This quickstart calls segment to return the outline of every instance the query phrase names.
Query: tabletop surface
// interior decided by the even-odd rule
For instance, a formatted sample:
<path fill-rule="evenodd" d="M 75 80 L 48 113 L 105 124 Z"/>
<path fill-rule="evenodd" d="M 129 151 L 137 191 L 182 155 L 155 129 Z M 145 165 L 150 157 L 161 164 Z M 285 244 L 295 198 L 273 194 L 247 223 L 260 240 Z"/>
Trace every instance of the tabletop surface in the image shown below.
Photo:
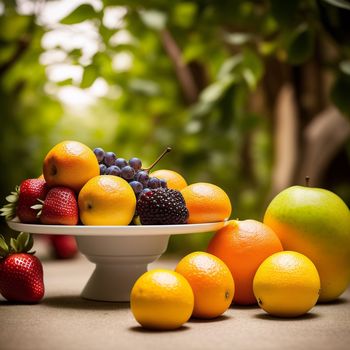
<path fill-rule="evenodd" d="M 223 316 L 211 321 L 191 320 L 177 331 L 149 331 L 140 327 L 133 317 L 128 303 L 93 302 L 81 299 L 79 295 L 95 266 L 82 257 L 68 261 L 43 261 L 44 268 L 46 292 L 44 300 L 38 305 L 12 305 L 0 298 L 0 350 L 83 349 L 157 349 L 285 349 L 348 349 L 350 341 L 350 289 L 337 301 L 331 304 L 319 304 L 303 317 L 294 319 L 281 319 L 270 317 L 256 306 L 250 307 L 232 306 Z M 162 258 L 149 267 L 175 268 L 177 259 Z"/>

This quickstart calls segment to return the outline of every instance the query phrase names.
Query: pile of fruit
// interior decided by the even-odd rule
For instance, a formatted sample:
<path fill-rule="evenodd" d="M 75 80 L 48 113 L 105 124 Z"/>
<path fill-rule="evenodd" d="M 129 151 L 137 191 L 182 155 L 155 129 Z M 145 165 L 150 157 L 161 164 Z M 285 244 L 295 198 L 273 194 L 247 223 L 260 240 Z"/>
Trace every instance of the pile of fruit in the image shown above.
<path fill-rule="evenodd" d="M 144 327 L 154 329 L 176 329 L 185 323 L 190 317 L 208 319 L 216 318 L 226 311 L 232 303 L 243 306 L 257 304 L 269 314 L 278 317 L 295 317 L 303 315 L 313 308 L 317 302 L 328 302 L 336 299 L 349 287 L 350 277 L 350 211 L 344 202 L 333 193 L 322 189 L 298 186 L 293 186 L 283 191 L 273 199 L 265 212 L 264 223 L 254 220 L 231 220 L 211 238 L 206 252 L 195 252 L 183 257 L 174 270 L 154 270 L 146 272 L 136 282 L 131 292 L 131 309 L 136 320 Z"/>
<path fill-rule="evenodd" d="M 318 302 L 328 302 L 336 299 L 346 290 L 350 281 L 350 211 L 342 199 L 330 191 L 313 187 L 294 186 L 284 190 L 273 199 L 266 210 L 263 222 L 252 220 L 231 220 L 211 238 L 206 252 L 194 252 L 184 257 L 177 265 L 175 271 L 160 269 L 146 272 L 135 283 L 131 293 L 131 309 L 137 321 L 144 327 L 155 329 L 176 329 L 192 317 L 211 319 L 219 316 L 229 308 L 232 303 L 242 305 L 257 304 L 271 315 L 282 317 L 296 317 L 309 311 Z M 169 150 L 168 148 L 149 168 L 143 168 L 141 159 L 133 158 L 128 161 L 100 148 L 93 151 L 79 142 L 65 141 L 55 146 L 45 157 L 42 178 L 24 180 L 17 190 L 7 197 L 9 203 L 0 211 L 9 220 L 18 217 L 21 222 L 30 223 L 73 225 L 80 223 L 85 225 L 174 224 L 192 224 L 227 220 L 231 214 L 231 203 L 226 193 L 216 185 L 205 183 L 187 184 L 182 175 L 170 170 L 149 171 Z M 22 254 L 20 259 L 28 259 L 31 241 L 27 235 L 22 234 L 9 245 L 0 237 L 0 291 L 5 298 L 16 301 L 38 301 L 43 296 L 42 271 L 36 267 L 36 287 L 22 278 L 17 282 L 15 277 L 25 275 L 25 270 L 12 277 L 15 282 L 9 283 L 11 271 L 20 270 L 22 265 L 15 266 L 13 255 Z M 10 292 L 14 288 L 27 291 L 28 297 Z"/>
<path fill-rule="evenodd" d="M 188 186 L 184 178 L 179 174 L 170 170 L 159 170 L 150 174 L 151 170 L 170 149 L 166 149 L 150 167 L 142 168 L 142 161 L 138 158 L 125 159 L 117 156 L 111 151 L 106 152 L 101 148 L 91 149 L 82 143 L 74 141 L 64 141 L 54 146 L 45 157 L 43 164 L 43 175 L 36 179 L 25 179 L 20 186 L 6 198 L 9 203 L 1 209 L 1 215 L 5 216 L 7 220 L 12 220 L 17 216 L 20 222 L 63 225 L 126 225 L 133 224 L 152 225 L 198 223 L 222 221 L 228 219 L 231 213 L 231 203 L 225 192 L 220 188 L 212 184 L 200 183 Z M 207 201 L 206 212 L 202 211 L 203 201 Z"/>

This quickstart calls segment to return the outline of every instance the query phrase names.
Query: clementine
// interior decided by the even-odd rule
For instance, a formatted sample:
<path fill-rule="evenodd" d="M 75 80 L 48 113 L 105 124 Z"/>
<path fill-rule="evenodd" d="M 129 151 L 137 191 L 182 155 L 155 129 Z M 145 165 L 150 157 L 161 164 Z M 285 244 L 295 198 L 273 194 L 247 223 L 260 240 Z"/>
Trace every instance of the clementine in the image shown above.
<path fill-rule="evenodd" d="M 167 183 L 167 187 L 171 189 L 174 189 L 180 191 L 187 186 L 187 183 L 183 176 L 176 172 L 171 170 L 162 169 L 151 173 L 150 176 L 165 180 Z"/>
<path fill-rule="evenodd" d="M 189 211 L 188 223 L 191 224 L 223 221 L 229 218 L 232 209 L 230 199 L 224 190 L 217 186 L 209 183 L 194 183 L 182 189 L 181 192 L 185 200 L 186 205 Z"/>
<path fill-rule="evenodd" d="M 243 220 L 245 221 L 232 220 L 215 234 L 209 243 L 207 251 L 223 260 L 231 271 L 235 284 L 235 293 L 233 301 L 238 304 L 247 305 L 257 303 L 253 291 L 253 281 L 256 271 L 261 263 L 272 254 L 283 250 L 282 245 L 277 235 L 267 226 L 260 222 L 253 220 Z"/>
<path fill-rule="evenodd" d="M 95 176 L 99 175 L 99 165 L 95 155 L 89 147 L 77 141 L 63 141 L 52 148 L 45 157 L 43 165 L 43 173 L 45 180 L 49 186 L 63 186 L 68 187 L 77 192 L 81 189 L 88 180 Z"/>
<path fill-rule="evenodd" d="M 194 307 L 192 315 L 195 317 L 208 319 L 218 317 L 227 310 L 231 303 L 234 295 L 235 285 L 230 271 L 224 262 L 215 256 L 205 252 L 193 252 L 182 259 L 176 267 L 175 271 L 179 273 L 186 278 L 192 288 L 194 296 Z"/>

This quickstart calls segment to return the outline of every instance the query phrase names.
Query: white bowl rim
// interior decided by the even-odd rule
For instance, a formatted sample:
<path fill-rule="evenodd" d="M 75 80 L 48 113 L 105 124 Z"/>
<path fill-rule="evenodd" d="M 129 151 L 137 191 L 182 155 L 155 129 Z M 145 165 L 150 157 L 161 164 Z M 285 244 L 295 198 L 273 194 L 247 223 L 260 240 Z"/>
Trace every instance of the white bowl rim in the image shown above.
<path fill-rule="evenodd" d="M 54 225 L 32 224 L 21 223 L 13 220 L 11 221 L 7 221 L 8 226 L 15 231 L 20 231 L 37 234 L 63 235 L 84 236 L 116 236 L 120 237 L 125 236 L 140 236 L 149 235 L 156 236 L 169 235 L 186 234 L 212 232 L 218 230 L 226 225 L 227 221 L 220 222 L 193 224 L 171 225 L 140 225 L 118 226 L 99 226 L 77 225 Z"/>

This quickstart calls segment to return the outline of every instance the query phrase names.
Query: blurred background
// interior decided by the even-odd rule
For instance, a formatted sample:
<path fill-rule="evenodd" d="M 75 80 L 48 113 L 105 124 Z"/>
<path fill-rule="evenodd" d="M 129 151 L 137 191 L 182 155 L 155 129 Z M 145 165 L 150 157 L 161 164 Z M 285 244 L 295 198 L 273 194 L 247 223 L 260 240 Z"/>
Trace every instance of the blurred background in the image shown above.
<path fill-rule="evenodd" d="M 349 206 L 350 198 L 350 0 L 220 0 L 174 1 L 62 0 L 8 0 L 0 2 L 0 140 L 1 144 L 0 205 L 5 204 L 5 197 L 22 179 L 40 176 L 44 156 L 53 145 L 65 139 L 79 140 L 92 148 L 101 147 L 125 158 L 140 157 L 145 165 L 150 164 L 168 144 L 174 149 L 157 167 L 179 171 L 189 182 L 212 182 L 223 188 L 230 196 L 233 207 L 232 218 L 261 220 L 268 201 L 281 190 L 294 184 L 304 184 L 305 175 L 311 176 L 311 185 L 330 189 L 342 197 Z M 172 240 L 170 250 L 202 249 L 209 235 L 193 235 Z M 7 229 L 2 219 L 2 231 Z"/>

